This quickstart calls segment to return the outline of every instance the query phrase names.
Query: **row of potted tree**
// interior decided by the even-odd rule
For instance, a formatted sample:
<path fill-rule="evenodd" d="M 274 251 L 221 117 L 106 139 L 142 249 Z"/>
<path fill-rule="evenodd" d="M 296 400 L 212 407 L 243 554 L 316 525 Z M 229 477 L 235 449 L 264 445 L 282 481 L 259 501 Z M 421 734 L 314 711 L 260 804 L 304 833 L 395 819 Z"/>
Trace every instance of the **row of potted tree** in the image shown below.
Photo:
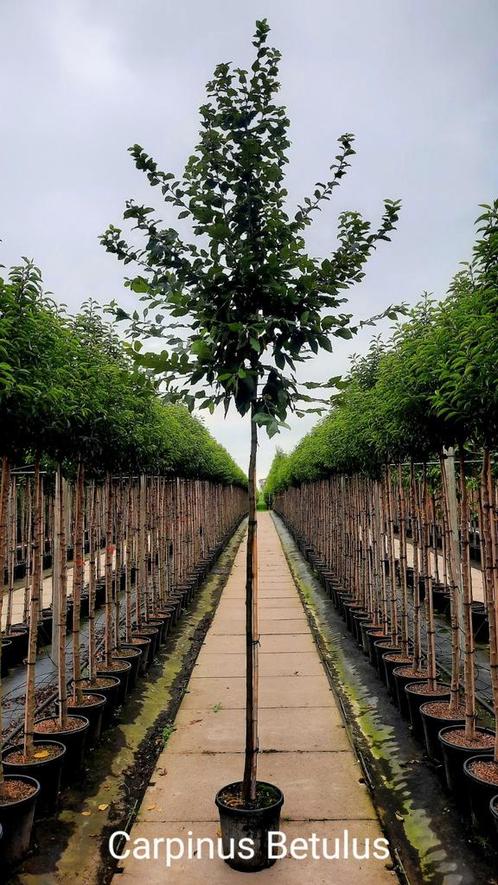
<path fill-rule="evenodd" d="M 350 375 L 341 385 L 331 413 L 288 456 L 278 452 L 266 484 L 266 494 L 304 546 L 326 580 L 332 596 L 388 686 L 402 713 L 410 717 L 414 731 L 424 738 L 428 756 L 444 761 L 445 781 L 463 807 L 469 802 L 475 825 L 489 835 L 498 814 L 498 737 L 478 719 L 475 685 L 475 634 L 485 609 L 489 644 L 489 667 L 493 712 L 498 709 L 498 569 L 497 496 L 493 451 L 497 443 L 496 368 L 498 364 L 498 339 L 496 335 L 498 228 L 498 205 L 487 206 L 479 220 L 479 235 L 470 265 L 456 276 L 447 298 L 436 304 L 425 298 L 398 329 L 388 347 L 376 340 L 365 358 L 355 360 Z M 438 612 L 447 612 L 451 625 L 451 677 L 445 683 L 438 660 Z M 478 537 L 483 599 L 476 605 L 472 589 L 470 538 Z"/>
<path fill-rule="evenodd" d="M 34 813 L 51 814 L 56 810 L 60 783 L 81 771 L 85 749 L 92 746 L 140 674 L 145 672 L 162 642 L 247 507 L 246 478 L 227 453 L 183 406 L 164 403 L 146 371 L 135 369 L 122 344 L 90 301 L 76 318 L 67 316 L 43 294 L 40 273 L 27 261 L 0 283 L 2 356 L 0 397 L 2 470 L 0 498 L 0 574 L 7 582 L 0 596 L 3 631 L 3 674 L 17 663 L 25 667 L 24 722 L 9 722 L 10 741 L 0 756 L 0 854 L 6 863 L 16 862 L 29 843 Z M 51 639 L 57 682 L 48 698 L 36 688 L 40 643 Z M 25 555 L 23 580 L 17 585 L 14 565 Z M 49 581 L 43 570 L 50 560 L 52 567 Z"/>

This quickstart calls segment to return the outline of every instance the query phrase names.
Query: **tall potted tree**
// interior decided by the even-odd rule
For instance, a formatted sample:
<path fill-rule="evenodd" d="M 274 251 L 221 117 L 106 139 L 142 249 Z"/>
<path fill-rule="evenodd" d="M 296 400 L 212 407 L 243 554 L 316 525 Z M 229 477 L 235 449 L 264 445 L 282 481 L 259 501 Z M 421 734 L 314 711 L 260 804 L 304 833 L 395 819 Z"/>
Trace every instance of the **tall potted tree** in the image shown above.
<path fill-rule="evenodd" d="M 295 367 L 323 349 L 332 351 L 332 337 L 349 338 L 358 330 L 350 314 L 341 312 L 344 291 L 363 278 L 365 262 L 381 240 L 388 240 L 398 217 L 399 203 L 386 199 L 382 219 L 377 230 L 357 212 L 343 212 L 339 217 L 336 248 L 322 261 L 306 253 L 304 234 L 315 213 L 323 209 L 346 173 L 354 152 L 352 134 L 343 135 L 327 181 L 316 183 L 311 197 L 306 197 L 292 217 L 287 214 L 284 175 L 287 158 L 289 121 L 284 108 L 275 103 L 280 52 L 266 44 L 270 26 L 264 20 L 257 22 L 253 44 L 257 53 L 249 71 L 225 63 L 218 65 L 207 87 L 207 101 L 200 107 L 201 125 L 199 141 L 180 178 L 164 172 L 138 144 L 129 149 L 138 169 L 143 170 L 152 186 L 160 188 L 164 201 L 191 223 L 195 240 L 186 242 L 175 228 L 162 226 L 151 208 L 128 200 L 124 215 L 146 239 L 142 249 L 127 244 L 119 227 L 110 226 L 101 238 L 106 249 L 127 264 L 132 262 L 139 270 L 126 283 L 145 305 L 144 314 L 127 312 L 114 304 L 118 318 L 130 320 L 129 330 L 138 363 L 162 375 L 170 397 L 212 412 L 221 403 L 227 412 L 232 402 L 240 414 L 250 416 L 249 509 L 246 574 L 246 726 L 244 775 L 241 781 L 222 788 L 216 797 L 224 838 L 246 836 L 248 823 L 256 845 L 255 857 L 246 861 L 237 855 L 230 864 L 240 869 L 258 869 L 269 865 L 265 835 L 269 826 L 276 826 L 283 797 L 278 788 L 257 781 L 258 727 L 256 453 L 260 426 L 271 436 L 279 431 L 289 411 L 319 410 L 324 402 L 304 391 L 325 385 L 298 382 Z M 145 354 L 142 338 L 160 338 L 164 350 Z"/>

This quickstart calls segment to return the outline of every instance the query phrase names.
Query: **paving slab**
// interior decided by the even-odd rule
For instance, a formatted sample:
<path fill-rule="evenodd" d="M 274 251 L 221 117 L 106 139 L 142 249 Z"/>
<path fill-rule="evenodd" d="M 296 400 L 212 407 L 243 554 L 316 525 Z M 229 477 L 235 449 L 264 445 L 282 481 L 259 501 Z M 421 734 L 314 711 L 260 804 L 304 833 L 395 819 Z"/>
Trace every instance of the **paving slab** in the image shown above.
<path fill-rule="evenodd" d="M 330 884 L 385 885 L 395 882 L 390 856 L 374 856 L 374 842 L 383 838 L 378 819 L 321 661 L 269 513 L 258 515 L 260 543 L 259 561 L 260 581 L 259 778 L 277 784 L 284 793 L 281 828 L 289 843 L 300 838 L 301 859 L 288 855 L 269 869 L 258 874 L 258 882 L 286 885 Z M 215 844 L 220 834 L 214 795 L 223 785 L 242 778 L 243 762 L 245 687 L 244 582 L 245 545 L 242 545 L 175 720 L 175 729 L 160 757 L 129 838 L 153 841 L 176 837 L 187 850 L 190 838 L 203 838 Z M 167 868 L 158 842 L 158 857 L 143 861 L 131 856 L 122 862 L 113 885 L 129 885 L 134 882 L 215 885 L 247 881 L 243 874 L 232 870 L 216 856 L 206 856 L 207 842 L 189 859 L 175 861 Z M 326 839 L 330 859 L 321 852 L 322 841 Z"/>

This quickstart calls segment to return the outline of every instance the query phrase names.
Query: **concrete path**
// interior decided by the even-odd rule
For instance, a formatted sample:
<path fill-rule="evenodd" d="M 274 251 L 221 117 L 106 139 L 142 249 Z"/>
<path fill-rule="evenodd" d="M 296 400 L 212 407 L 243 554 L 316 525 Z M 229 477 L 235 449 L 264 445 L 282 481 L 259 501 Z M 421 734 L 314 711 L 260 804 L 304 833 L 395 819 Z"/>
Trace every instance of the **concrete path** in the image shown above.
<path fill-rule="evenodd" d="M 365 852 L 365 839 L 370 840 L 370 853 L 375 839 L 382 837 L 378 820 L 324 671 L 269 512 L 259 514 L 260 585 L 260 739 L 259 778 L 277 784 L 285 794 L 281 826 L 289 842 L 298 837 L 308 840 L 314 832 L 320 841 L 314 852 L 322 855 L 321 840 L 327 837 L 329 854 L 334 852 L 336 839 L 340 840 L 340 859 L 314 859 L 308 842 L 306 859 L 285 858 L 257 876 L 257 881 L 287 885 L 353 882 L 357 885 L 394 885 L 397 879 L 386 859 L 354 859 L 353 838 L 360 858 Z M 242 777 L 244 714 L 244 543 L 241 547 L 175 721 L 175 729 L 161 755 L 130 836 L 129 849 L 146 844 L 135 840 L 147 839 L 152 853 L 154 839 L 179 837 L 187 850 L 188 836 L 218 838 L 220 834 L 214 798 L 218 788 Z M 120 863 L 120 872 L 113 878 L 114 885 L 167 882 L 189 885 L 248 881 L 245 874 L 232 871 L 222 860 L 205 856 L 173 861 L 166 869 L 162 844 L 158 843 L 158 859 L 138 859 L 132 855 Z M 349 845 L 349 859 L 343 858 L 345 840 Z"/>

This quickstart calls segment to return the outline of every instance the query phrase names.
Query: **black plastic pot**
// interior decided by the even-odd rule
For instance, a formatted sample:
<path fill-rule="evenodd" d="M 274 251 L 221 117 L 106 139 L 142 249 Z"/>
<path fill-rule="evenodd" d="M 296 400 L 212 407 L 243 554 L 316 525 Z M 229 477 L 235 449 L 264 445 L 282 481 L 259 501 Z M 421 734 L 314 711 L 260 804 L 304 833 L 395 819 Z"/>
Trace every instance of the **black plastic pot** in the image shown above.
<path fill-rule="evenodd" d="M 63 764 L 66 751 L 65 745 L 58 741 L 44 739 L 34 742 L 35 752 L 37 748 L 43 749 L 46 745 L 60 750 L 59 755 L 46 759 L 34 759 L 28 763 L 9 762 L 7 758 L 13 752 L 23 753 L 24 749 L 22 744 L 13 745 L 5 748 L 2 753 L 2 758 L 5 774 L 15 776 L 19 774 L 33 778 L 39 783 L 40 788 L 35 811 L 36 817 L 47 817 L 55 814 L 57 810 Z"/>
<path fill-rule="evenodd" d="M 464 773 L 464 764 L 466 760 L 476 755 L 476 747 L 470 748 L 463 747 L 450 743 L 447 739 L 448 733 L 455 730 L 455 725 L 441 729 L 439 736 L 442 749 L 445 777 L 448 790 L 452 793 L 457 804 L 462 810 L 469 811 L 470 807 L 467 783 Z M 491 729 L 479 727 L 475 730 L 482 734 L 494 735 Z M 482 754 L 486 754 L 486 750 L 481 750 Z"/>
<path fill-rule="evenodd" d="M 226 857 L 226 862 L 231 868 L 243 872 L 256 872 L 272 866 L 275 862 L 275 858 L 269 858 L 268 833 L 280 831 L 280 813 L 284 800 L 282 792 L 275 786 L 267 783 L 258 781 L 258 786 L 269 787 L 275 794 L 275 800 L 273 804 L 264 808 L 256 809 L 246 809 L 227 806 L 220 797 L 225 791 L 241 789 L 241 782 L 230 784 L 218 792 L 215 798 L 215 802 L 219 810 L 223 850 L 224 856 L 232 852 L 233 857 Z M 239 855 L 238 846 L 241 840 L 251 839 L 253 850 L 253 857 L 247 858 Z"/>
<path fill-rule="evenodd" d="M 80 600 L 80 614 L 81 618 L 87 618 L 89 614 L 89 598 L 88 594 L 82 594 Z"/>
<path fill-rule="evenodd" d="M 392 673 L 392 677 L 395 689 L 397 706 L 403 718 L 410 719 L 408 700 L 405 689 L 411 682 L 423 680 L 426 676 L 426 671 L 422 671 L 408 675 L 404 675 L 401 671 L 411 666 L 402 664 L 394 669 Z"/>
<path fill-rule="evenodd" d="M 38 624 L 37 635 L 37 646 L 41 647 L 50 643 L 52 639 L 52 630 L 53 618 L 52 614 L 43 614 L 41 619 Z"/>
<path fill-rule="evenodd" d="M 435 584 L 432 589 L 434 611 L 443 614 L 447 611 L 451 604 L 450 595 L 447 589 L 441 584 Z"/>
<path fill-rule="evenodd" d="M 498 795 L 494 795 L 490 802 L 489 807 L 489 811 L 492 821 L 494 827 L 495 835 L 495 839 L 498 844 Z"/>
<path fill-rule="evenodd" d="M 400 648 L 391 644 L 389 640 L 382 640 L 382 639 L 373 643 L 376 651 L 377 661 L 377 667 L 380 677 L 385 684 L 386 678 L 383 657 L 384 654 L 400 653 Z"/>
<path fill-rule="evenodd" d="M 121 706 L 125 702 L 128 690 L 129 675 L 131 670 L 131 664 L 127 661 L 118 659 L 113 657 L 112 660 L 113 664 L 119 664 L 119 667 L 113 667 L 112 669 L 108 670 L 103 662 L 97 662 L 97 677 L 102 677 L 113 676 L 119 679 L 120 684 L 117 701 L 117 704 Z"/>
<path fill-rule="evenodd" d="M 472 756 L 464 762 L 464 776 L 469 795 L 472 825 L 479 834 L 492 838 L 494 835 L 494 823 L 490 811 L 490 802 L 496 794 L 497 785 L 485 781 L 478 777 L 471 769 L 473 763 L 475 762 L 493 759 L 493 753 L 485 753 Z"/>
<path fill-rule="evenodd" d="M 2 634 L 2 640 L 10 641 L 11 645 L 8 651 L 7 660 L 9 668 L 20 664 L 27 655 L 29 638 L 29 634 L 27 628 L 15 625 L 11 632 Z"/>
<path fill-rule="evenodd" d="M 358 645 L 362 645 L 361 625 L 364 621 L 365 623 L 370 622 L 370 617 L 367 612 L 361 610 L 352 613 L 352 617 L 353 635 Z"/>
<path fill-rule="evenodd" d="M 111 684 L 104 686 L 90 686 L 86 680 L 83 687 L 84 692 L 90 694 L 97 694 L 105 697 L 106 703 L 103 709 L 102 722 L 102 730 L 111 724 L 115 708 L 118 706 L 118 700 L 121 684 L 119 678 L 115 677 L 110 674 L 106 674 L 105 677 Z"/>
<path fill-rule="evenodd" d="M 486 609 L 483 603 L 478 602 L 474 602 L 471 607 L 472 627 L 475 639 L 478 642 L 486 643 L 489 642 L 489 623 Z"/>
<path fill-rule="evenodd" d="M 368 630 L 375 629 L 375 627 L 370 618 L 361 621 L 359 625 L 359 629 L 360 639 L 359 644 L 365 656 L 369 656 Z"/>
<path fill-rule="evenodd" d="M 80 720 L 80 724 L 77 729 L 71 730 L 66 730 L 58 727 L 49 733 L 36 730 L 40 723 L 48 719 L 58 722 L 52 717 L 47 717 L 35 723 L 34 730 L 38 740 L 53 739 L 65 745 L 66 751 L 63 762 L 62 777 L 62 783 L 68 783 L 80 775 L 83 767 L 87 736 L 89 728 L 89 721 L 86 716 L 74 715 L 74 718 Z M 73 718 L 72 712 L 69 712 L 70 717 Z"/>
<path fill-rule="evenodd" d="M 134 629 L 132 635 L 139 638 L 144 637 L 150 639 L 151 643 L 150 650 L 150 663 L 152 663 L 157 654 L 159 642 L 159 631 L 156 627 L 148 626 L 144 624 L 139 628 Z"/>
<path fill-rule="evenodd" d="M 387 652 L 387 654 L 383 654 L 383 661 L 386 685 L 394 703 L 398 706 L 398 700 L 396 692 L 396 686 L 395 679 L 392 672 L 397 668 L 410 666 L 412 660 L 388 660 L 386 659 L 388 655 L 401 655 L 401 652 Z"/>
<path fill-rule="evenodd" d="M 429 693 L 422 693 L 417 691 L 417 687 L 426 686 L 428 681 L 419 681 L 415 682 L 411 682 L 404 687 L 408 705 L 409 717 L 413 735 L 423 742 L 424 738 L 424 732 L 422 718 L 420 711 L 420 707 L 425 703 L 429 701 L 439 701 L 449 699 L 451 695 L 450 686 L 445 684 L 438 683 L 436 692 Z"/>
<path fill-rule="evenodd" d="M 130 692 L 135 687 L 141 662 L 142 652 L 141 648 L 136 646 L 122 644 L 117 652 L 115 652 L 113 659 L 123 660 L 129 662 L 131 667 L 128 679 L 128 691 Z"/>
<path fill-rule="evenodd" d="M 121 648 L 139 648 L 141 651 L 141 655 L 139 663 L 138 672 L 139 675 L 144 675 L 150 665 L 150 657 L 151 641 L 150 637 L 139 637 L 134 634 L 133 637 L 134 642 L 130 643 L 123 643 Z"/>
<path fill-rule="evenodd" d="M 7 676 L 9 669 L 10 663 L 12 659 L 11 655 L 12 651 L 12 642 L 7 639 L 1 639 L 1 677 L 3 678 Z"/>
<path fill-rule="evenodd" d="M 383 634 L 380 628 L 365 629 L 365 631 L 368 643 L 368 652 L 370 663 L 373 667 L 377 669 L 377 650 L 375 646 L 375 642 L 390 641 L 390 636 Z"/>
<path fill-rule="evenodd" d="M 6 775 L 5 781 L 22 781 L 28 784 L 33 788 L 33 792 L 30 796 L 8 804 L 0 804 L 0 827 L 1 833 L 0 850 L 2 865 L 8 868 L 20 861 L 28 849 L 30 842 L 35 809 L 40 790 L 40 786 L 37 780 L 24 774 Z"/>
<path fill-rule="evenodd" d="M 154 615 L 146 621 L 146 626 L 151 626 L 157 628 L 159 632 L 157 643 L 157 650 L 163 644 L 166 638 L 166 616 L 162 617 Z"/>
<path fill-rule="evenodd" d="M 104 711 L 107 701 L 106 697 L 102 694 L 94 692 L 88 692 L 84 689 L 84 694 L 90 694 L 95 699 L 95 703 L 90 704 L 68 705 L 68 711 L 70 715 L 85 716 L 89 721 L 89 728 L 86 741 L 87 748 L 95 746 L 98 742 L 101 735 Z"/>
<path fill-rule="evenodd" d="M 446 727 L 461 727 L 465 721 L 463 717 L 460 719 L 451 719 L 432 715 L 428 709 L 433 699 L 423 701 L 419 709 L 422 722 L 425 749 L 429 758 L 436 762 L 443 763 L 443 757 L 441 745 L 439 739 L 439 732 Z"/>

